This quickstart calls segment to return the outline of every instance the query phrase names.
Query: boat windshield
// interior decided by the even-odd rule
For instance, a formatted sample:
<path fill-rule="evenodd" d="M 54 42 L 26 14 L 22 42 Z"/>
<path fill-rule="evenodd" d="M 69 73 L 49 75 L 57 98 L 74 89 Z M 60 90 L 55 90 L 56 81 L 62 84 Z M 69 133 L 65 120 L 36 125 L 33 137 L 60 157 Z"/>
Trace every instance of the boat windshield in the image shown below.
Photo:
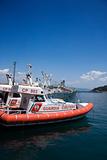
<path fill-rule="evenodd" d="M 36 96 L 32 97 L 32 100 L 35 102 L 45 102 L 45 100 L 44 95 L 34 95 Z"/>

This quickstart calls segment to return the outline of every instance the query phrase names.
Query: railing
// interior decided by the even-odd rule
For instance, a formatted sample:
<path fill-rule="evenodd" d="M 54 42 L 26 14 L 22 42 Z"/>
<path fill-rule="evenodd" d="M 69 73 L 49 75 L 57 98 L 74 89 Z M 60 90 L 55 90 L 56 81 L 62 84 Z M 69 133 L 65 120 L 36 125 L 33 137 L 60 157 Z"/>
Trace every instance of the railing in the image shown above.
<path fill-rule="evenodd" d="M 4 102 L 0 102 L 0 106 L 4 106 L 6 104 Z"/>
<path fill-rule="evenodd" d="M 27 110 L 19 109 L 18 108 L 14 109 L 7 107 L 9 106 L 6 107 L 7 106 L 0 108 L 1 111 L 2 109 L 5 113 L 10 114 L 26 114 L 27 112 Z"/>

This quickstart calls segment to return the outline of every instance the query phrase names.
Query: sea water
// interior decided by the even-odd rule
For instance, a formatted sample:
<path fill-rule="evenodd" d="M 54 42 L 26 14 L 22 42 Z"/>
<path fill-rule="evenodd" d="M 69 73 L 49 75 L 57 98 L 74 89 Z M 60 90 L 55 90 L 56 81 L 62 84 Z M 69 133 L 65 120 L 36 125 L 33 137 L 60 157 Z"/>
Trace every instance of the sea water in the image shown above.
<path fill-rule="evenodd" d="M 91 93 L 85 92 L 87 93 L 79 93 L 78 96 L 81 101 L 86 102 L 92 102 L 94 105 L 94 109 L 90 112 L 87 114 L 86 118 L 79 120 L 64 123 L 54 124 L 42 126 L 36 126 L 16 128 L 10 128 L 6 129 L 2 127 L 0 127 L 0 160 L 61 160 L 74 160 L 81 159 L 88 160 L 92 159 L 101 160 L 106 160 L 107 158 L 107 93 Z"/>

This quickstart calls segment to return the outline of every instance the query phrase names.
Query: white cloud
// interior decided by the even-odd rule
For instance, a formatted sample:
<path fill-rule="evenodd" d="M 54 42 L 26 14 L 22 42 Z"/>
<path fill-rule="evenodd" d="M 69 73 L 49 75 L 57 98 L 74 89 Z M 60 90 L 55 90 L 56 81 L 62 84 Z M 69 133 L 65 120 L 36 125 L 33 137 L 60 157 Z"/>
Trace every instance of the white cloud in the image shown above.
<path fill-rule="evenodd" d="M 6 75 L 4 74 L 9 73 L 9 69 L 3 69 L 1 70 L 0 71 L 0 75 Z"/>
<path fill-rule="evenodd" d="M 103 77 L 103 78 L 98 79 L 103 82 L 107 82 L 107 77 Z"/>
<path fill-rule="evenodd" d="M 23 80 L 25 77 L 26 73 L 22 72 L 17 72 L 16 75 L 16 81 L 18 81 L 18 82 Z"/>
<path fill-rule="evenodd" d="M 87 72 L 87 73 L 80 76 L 80 78 L 84 80 L 89 80 L 87 81 L 92 80 L 101 80 L 99 81 L 103 80 L 104 82 L 104 78 L 107 77 L 107 72 L 105 72 L 93 70 L 94 71 Z"/>
<path fill-rule="evenodd" d="M 27 73 L 21 72 L 16 73 L 19 75 L 25 75 Z"/>
<path fill-rule="evenodd" d="M 76 81 L 71 81 L 69 82 L 73 85 L 79 84 L 81 82 L 78 80 L 74 80 Z"/>

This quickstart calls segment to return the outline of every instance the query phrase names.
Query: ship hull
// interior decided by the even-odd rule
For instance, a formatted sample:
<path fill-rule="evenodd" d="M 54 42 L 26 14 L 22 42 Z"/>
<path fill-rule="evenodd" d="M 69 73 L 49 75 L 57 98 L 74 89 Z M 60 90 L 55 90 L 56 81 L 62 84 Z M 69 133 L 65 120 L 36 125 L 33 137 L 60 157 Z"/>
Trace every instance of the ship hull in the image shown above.
<path fill-rule="evenodd" d="M 63 111 L 55 112 L 38 113 L 33 114 L 35 113 L 29 114 L 11 114 L 5 113 L 5 112 L 1 110 L 0 113 L 0 121 L 1 125 L 6 126 L 19 126 L 40 125 L 52 123 L 67 121 L 72 120 L 76 120 L 82 118 L 93 108 L 93 104 L 91 103 L 87 103 L 87 105 L 82 107 L 78 109 L 72 110 Z"/>

